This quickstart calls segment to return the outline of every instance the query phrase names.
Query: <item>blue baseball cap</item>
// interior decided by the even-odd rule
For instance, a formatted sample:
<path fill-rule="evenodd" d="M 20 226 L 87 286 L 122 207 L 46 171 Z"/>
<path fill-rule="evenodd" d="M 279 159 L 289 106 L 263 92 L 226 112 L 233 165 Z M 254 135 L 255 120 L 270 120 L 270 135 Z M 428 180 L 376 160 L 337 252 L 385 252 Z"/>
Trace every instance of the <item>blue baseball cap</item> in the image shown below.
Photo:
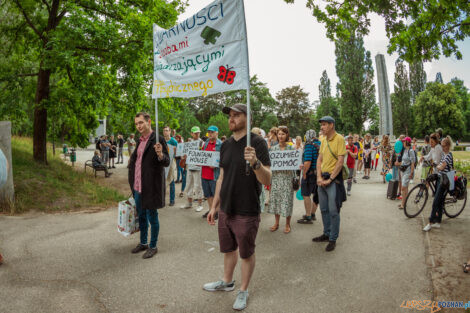
<path fill-rule="evenodd" d="M 219 131 L 217 126 L 212 125 L 212 127 L 211 125 L 208 129 L 208 131 L 218 132 Z"/>

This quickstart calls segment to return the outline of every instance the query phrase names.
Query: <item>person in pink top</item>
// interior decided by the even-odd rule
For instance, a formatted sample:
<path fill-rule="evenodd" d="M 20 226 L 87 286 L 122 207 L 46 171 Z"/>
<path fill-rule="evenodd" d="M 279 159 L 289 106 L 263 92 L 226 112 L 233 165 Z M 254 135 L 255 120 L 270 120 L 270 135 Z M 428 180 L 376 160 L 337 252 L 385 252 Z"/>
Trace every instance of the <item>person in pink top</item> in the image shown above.
<path fill-rule="evenodd" d="M 167 144 L 163 136 L 159 136 L 158 144 L 155 133 L 151 128 L 150 114 L 143 112 L 139 112 L 135 117 L 135 124 L 137 129 L 141 136 L 137 141 L 136 150 L 132 155 L 129 164 L 128 180 L 134 197 L 139 217 L 140 237 L 140 242 L 131 252 L 136 253 L 147 250 L 143 258 L 151 258 L 158 252 L 157 245 L 159 230 L 159 223 L 157 210 L 165 206 L 165 172 L 164 167 L 169 166 L 170 161 Z M 149 223 L 151 226 L 150 245 L 147 244 L 148 240 L 148 233 Z"/>

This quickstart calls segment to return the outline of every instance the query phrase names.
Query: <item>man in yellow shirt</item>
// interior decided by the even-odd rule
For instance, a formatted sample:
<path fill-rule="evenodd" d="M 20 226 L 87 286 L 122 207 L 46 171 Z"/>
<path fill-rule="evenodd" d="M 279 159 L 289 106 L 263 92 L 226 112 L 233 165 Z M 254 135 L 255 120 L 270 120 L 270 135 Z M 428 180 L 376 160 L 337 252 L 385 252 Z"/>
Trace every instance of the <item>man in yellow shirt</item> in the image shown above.
<path fill-rule="evenodd" d="M 337 185 L 343 184 L 342 169 L 346 152 L 345 141 L 343 137 L 335 131 L 335 120 L 329 116 L 325 116 L 320 119 L 321 129 L 324 136 L 321 143 L 319 156 L 317 162 L 317 178 L 318 192 L 324 230 L 322 235 L 311 239 L 315 242 L 329 242 L 325 251 L 330 251 L 334 250 L 339 233 L 340 221 L 339 209 L 337 205 L 336 198 L 338 190 Z"/>

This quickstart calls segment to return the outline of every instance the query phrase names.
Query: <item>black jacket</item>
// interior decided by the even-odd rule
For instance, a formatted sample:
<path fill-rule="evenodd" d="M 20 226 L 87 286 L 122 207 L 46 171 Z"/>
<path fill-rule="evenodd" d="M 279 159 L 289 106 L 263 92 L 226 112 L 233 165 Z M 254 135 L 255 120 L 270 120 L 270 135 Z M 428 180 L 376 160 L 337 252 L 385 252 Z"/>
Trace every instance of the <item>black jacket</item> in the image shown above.
<path fill-rule="evenodd" d="M 163 136 L 159 136 L 159 141 L 163 148 L 163 159 L 159 161 L 156 153 L 154 147 L 156 143 L 156 135 L 154 131 L 147 142 L 143 155 L 141 168 L 142 192 L 141 200 L 143 209 L 158 209 L 165 206 L 165 172 L 164 167 L 169 166 L 170 162 L 168 148 Z M 131 191 L 133 191 L 135 171 L 135 166 L 137 158 L 137 151 L 141 142 L 138 140 L 134 151 L 130 159 L 128 177 Z"/>

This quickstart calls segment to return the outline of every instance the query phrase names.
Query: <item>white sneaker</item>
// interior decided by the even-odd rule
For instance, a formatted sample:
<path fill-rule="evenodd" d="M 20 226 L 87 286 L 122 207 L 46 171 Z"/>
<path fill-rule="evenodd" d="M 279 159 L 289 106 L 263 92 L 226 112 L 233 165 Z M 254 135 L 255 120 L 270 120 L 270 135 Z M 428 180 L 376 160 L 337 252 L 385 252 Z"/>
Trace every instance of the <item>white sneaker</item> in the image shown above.
<path fill-rule="evenodd" d="M 199 212 L 203 210 L 203 206 L 199 205 L 196 209 L 196 212 Z"/>
<path fill-rule="evenodd" d="M 427 224 L 423 229 L 423 231 L 427 231 L 426 232 L 430 230 L 431 230 L 432 226 L 431 224 Z"/>
<path fill-rule="evenodd" d="M 432 226 L 430 227 L 435 228 L 440 228 L 440 223 L 435 223 L 430 225 Z"/>
<path fill-rule="evenodd" d="M 347 196 L 351 196 L 351 194 L 348 190 L 347 195 Z"/>
<path fill-rule="evenodd" d="M 187 203 L 183 205 L 179 208 L 184 209 L 188 209 L 192 208 L 192 203 Z"/>

